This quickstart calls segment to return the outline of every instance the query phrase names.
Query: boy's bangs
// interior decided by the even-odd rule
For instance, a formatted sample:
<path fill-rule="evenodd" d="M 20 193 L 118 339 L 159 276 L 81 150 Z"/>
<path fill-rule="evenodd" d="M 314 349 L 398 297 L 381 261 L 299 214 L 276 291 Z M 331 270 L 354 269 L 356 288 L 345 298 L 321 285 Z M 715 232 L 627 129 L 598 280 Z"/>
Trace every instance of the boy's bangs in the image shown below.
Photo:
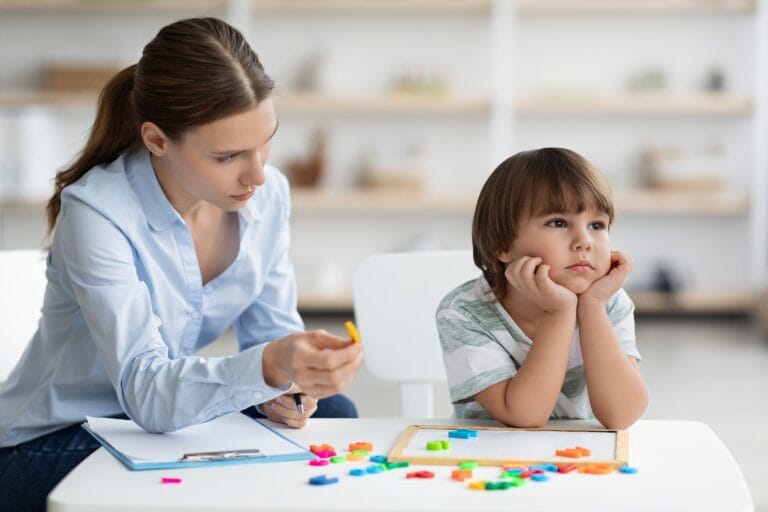
<path fill-rule="evenodd" d="M 606 213 L 612 218 L 613 214 L 610 201 L 601 191 L 593 190 L 586 187 L 576 187 L 563 184 L 557 186 L 543 183 L 532 192 L 528 209 L 530 217 L 537 217 L 555 213 L 566 213 L 573 214 L 591 210 Z"/>

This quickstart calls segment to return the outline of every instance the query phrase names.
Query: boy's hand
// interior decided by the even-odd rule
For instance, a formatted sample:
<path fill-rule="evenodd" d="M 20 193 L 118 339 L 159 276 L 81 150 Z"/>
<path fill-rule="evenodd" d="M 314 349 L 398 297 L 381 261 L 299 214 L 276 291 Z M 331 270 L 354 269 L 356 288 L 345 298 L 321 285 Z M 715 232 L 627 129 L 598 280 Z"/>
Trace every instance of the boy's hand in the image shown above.
<path fill-rule="evenodd" d="M 579 296 L 579 302 L 586 301 L 597 303 L 604 304 L 620 289 L 631 272 L 633 265 L 633 261 L 627 254 L 616 251 L 611 251 L 611 264 L 610 269 L 605 276 L 593 282 L 591 286 Z"/>
<path fill-rule="evenodd" d="M 302 402 L 304 409 L 304 415 L 300 414 L 292 395 L 301 391 L 299 387 L 294 384 L 286 393 L 262 404 L 261 409 L 269 420 L 282 423 L 294 428 L 300 428 L 304 427 L 308 419 L 317 409 L 317 399 L 306 394 L 302 394 Z"/>
<path fill-rule="evenodd" d="M 574 293 L 563 286 L 556 283 L 549 277 L 550 266 L 542 263 L 542 258 L 537 257 L 524 256 L 512 261 L 506 268 L 505 275 L 509 284 L 517 291 L 541 309 L 547 312 L 552 312 L 576 308 L 577 297 Z"/>
<path fill-rule="evenodd" d="M 262 369 L 265 382 L 269 385 L 275 387 L 293 382 L 304 392 L 316 398 L 322 398 L 342 391 L 353 379 L 361 363 L 363 354 L 362 343 L 351 343 L 350 340 L 333 335 L 324 330 L 316 330 L 307 332 L 299 332 L 267 344 L 262 355 Z"/>

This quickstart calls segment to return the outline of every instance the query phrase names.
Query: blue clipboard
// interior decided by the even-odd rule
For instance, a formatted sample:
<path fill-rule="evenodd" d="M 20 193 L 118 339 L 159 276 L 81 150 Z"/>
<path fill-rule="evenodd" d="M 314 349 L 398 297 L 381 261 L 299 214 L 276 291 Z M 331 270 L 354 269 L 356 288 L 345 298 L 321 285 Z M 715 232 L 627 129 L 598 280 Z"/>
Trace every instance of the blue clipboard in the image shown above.
<path fill-rule="evenodd" d="M 235 450 L 211 451 L 199 451 L 186 453 L 178 460 L 142 462 L 135 460 L 116 448 L 109 442 L 90 428 L 87 421 L 80 425 L 88 432 L 109 452 L 129 469 L 134 471 L 189 468 L 277 462 L 307 460 L 315 458 L 314 454 L 264 423 L 253 418 L 249 418 L 276 436 L 296 447 L 297 451 L 292 453 L 264 455 L 259 448 L 247 448 Z"/>

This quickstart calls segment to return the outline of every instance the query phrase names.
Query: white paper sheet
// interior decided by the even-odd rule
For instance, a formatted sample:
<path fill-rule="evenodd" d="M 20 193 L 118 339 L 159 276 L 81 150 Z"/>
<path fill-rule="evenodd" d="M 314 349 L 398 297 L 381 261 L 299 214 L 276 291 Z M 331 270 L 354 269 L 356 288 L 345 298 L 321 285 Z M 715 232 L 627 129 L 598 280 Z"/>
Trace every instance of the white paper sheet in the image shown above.
<path fill-rule="evenodd" d="M 95 417 L 87 417 L 88 427 L 117 450 L 133 461 L 142 463 L 178 461 L 187 453 L 219 451 L 232 451 L 257 448 L 266 457 L 302 453 L 306 451 L 253 419 L 240 413 L 233 413 L 202 424 L 195 425 L 172 433 L 154 434 L 146 432 L 130 420 Z"/>

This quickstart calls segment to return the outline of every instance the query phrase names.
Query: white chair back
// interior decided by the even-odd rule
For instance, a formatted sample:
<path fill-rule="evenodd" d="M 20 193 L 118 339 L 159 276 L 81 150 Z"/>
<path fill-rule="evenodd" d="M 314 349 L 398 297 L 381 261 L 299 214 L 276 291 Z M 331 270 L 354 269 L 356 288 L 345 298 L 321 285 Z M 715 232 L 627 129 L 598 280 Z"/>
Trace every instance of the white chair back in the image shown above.
<path fill-rule="evenodd" d="M 381 379 L 400 382 L 400 416 L 404 418 L 432 418 L 434 413 L 432 382 L 446 380 L 440 345 L 435 322 L 435 313 L 440 300 L 451 290 L 462 283 L 481 274 L 474 264 L 470 250 L 378 254 L 368 257 L 357 267 L 353 281 L 353 297 L 355 317 L 365 348 L 364 364 L 373 375 Z"/>
<path fill-rule="evenodd" d="M 20 358 L 25 348 L 38 327 L 46 284 L 45 269 L 45 254 L 39 250 L 0 250 L 0 382 L 6 380 L 11 371 Z"/>

